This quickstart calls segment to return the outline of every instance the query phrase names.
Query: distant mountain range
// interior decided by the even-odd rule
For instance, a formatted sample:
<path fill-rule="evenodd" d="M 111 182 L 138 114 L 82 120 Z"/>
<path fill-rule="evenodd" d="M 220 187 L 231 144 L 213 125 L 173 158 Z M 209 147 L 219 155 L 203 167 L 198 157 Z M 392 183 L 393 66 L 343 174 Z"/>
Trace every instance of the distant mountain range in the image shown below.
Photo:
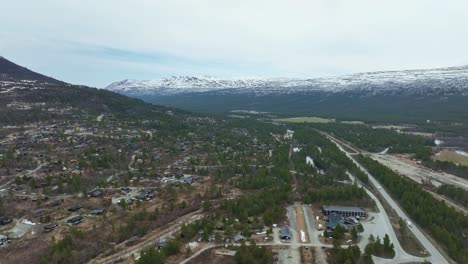
<path fill-rule="evenodd" d="M 328 78 L 303 79 L 283 78 L 223 79 L 209 77 L 172 77 L 163 79 L 142 81 L 126 80 L 110 84 L 106 89 L 129 96 L 139 98 L 149 102 L 173 106 L 195 111 L 210 112 L 229 112 L 233 110 L 252 110 L 284 115 L 317 115 L 350 119 L 381 120 L 425 120 L 429 119 L 452 120 L 468 120 L 468 66 L 421 70 L 391 71 L 360 73 Z"/>
<path fill-rule="evenodd" d="M 319 91 L 335 93 L 357 90 L 365 90 L 375 93 L 396 90 L 403 90 L 418 93 L 433 90 L 442 90 L 447 91 L 454 90 L 464 92 L 468 90 L 468 66 L 421 70 L 393 71 L 360 73 L 335 77 L 307 79 L 281 78 L 222 79 L 211 77 L 193 77 L 185 76 L 143 81 L 133 80 L 125 80 L 110 84 L 106 89 L 129 95 L 171 95 L 196 93 L 219 92 L 227 94 L 251 94 L 262 95 L 303 93 Z"/>

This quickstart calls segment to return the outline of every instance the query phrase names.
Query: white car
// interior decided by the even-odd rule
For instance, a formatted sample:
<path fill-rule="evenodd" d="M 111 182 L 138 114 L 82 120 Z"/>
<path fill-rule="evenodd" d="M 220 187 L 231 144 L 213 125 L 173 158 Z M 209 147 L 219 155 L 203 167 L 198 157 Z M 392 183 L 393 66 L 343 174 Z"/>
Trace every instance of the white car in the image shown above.
<path fill-rule="evenodd" d="M 412 223 L 408 220 L 407 221 L 408 228 L 409 226 L 411 228 L 412 227 Z"/>

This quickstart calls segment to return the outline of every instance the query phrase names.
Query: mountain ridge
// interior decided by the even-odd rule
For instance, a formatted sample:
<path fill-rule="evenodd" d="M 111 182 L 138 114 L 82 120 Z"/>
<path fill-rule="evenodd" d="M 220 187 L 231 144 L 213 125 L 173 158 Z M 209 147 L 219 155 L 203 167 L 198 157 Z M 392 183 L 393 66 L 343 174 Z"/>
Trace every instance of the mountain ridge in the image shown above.
<path fill-rule="evenodd" d="M 404 85 L 425 81 L 439 82 L 443 85 L 447 85 L 455 88 L 459 90 L 468 90 L 468 65 L 442 68 L 416 70 L 392 71 L 363 72 L 332 77 L 310 78 L 237 78 L 227 79 L 211 77 L 176 76 L 152 80 L 134 80 L 128 79 L 110 84 L 105 89 L 128 95 L 139 95 L 143 94 L 160 95 L 170 95 L 194 93 L 219 91 L 229 89 L 239 92 L 244 92 L 270 94 L 279 94 L 283 93 L 317 91 L 334 92 L 339 92 L 357 89 L 370 90 L 392 90 L 395 86 Z M 263 91 L 248 91 L 253 90 L 263 89 Z"/>
<path fill-rule="evenodd" d="M 167 111 L 182 113 L 183 111 L 147 103 L 142 100 L 133 98 L 110 91 L 81 85 L 76 85 L 65 83 L 32 71 L 5 59 L 0 59 L 0 113 L 0 125 L 7 125 L 63 119 L 69 119 L 75 116 L 83 116 L 105 114 L 109 114 L 120 117 L 133 119 L 145 116 L 155 117 L 160 116 Z"/>
<path fill-rule="evenodd" d="M 0 56 L 0 80 L 5 81 L 12 80 L 16 80 L 37 81 L 50 83 L 61 84 L 65 84 L 65 82 L 55 79 L 33 71 L 25 67 L 19 65 L 9 60 L 2 56 Z"/>

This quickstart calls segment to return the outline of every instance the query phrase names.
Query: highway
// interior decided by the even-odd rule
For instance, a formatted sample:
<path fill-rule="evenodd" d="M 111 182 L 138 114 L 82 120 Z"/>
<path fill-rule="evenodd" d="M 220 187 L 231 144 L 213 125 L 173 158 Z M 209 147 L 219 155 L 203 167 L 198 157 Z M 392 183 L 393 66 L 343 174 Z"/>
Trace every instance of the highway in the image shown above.
<path fill-rule="evenodd" d="M 396 211 L 397 215 L 403 219 L 407 219 L 414 223 L 410 218 L 399 206 L 393 199 L 385 190 L 377 180 L 362 166 L 344 149 L 331 137 L 325 134 L 332 142 L 336 144 L 341 151 L 345 153 L 347 157 L 353 161 L 363 172 L 367 174 L 370 182 L 391 207 Z M 415 224 L 409 229 L 429 253 L 430 257 L 426 258 L 432 263 L 443 264 L 448 263 L 448 262 L 442 255 L 439 251 L 426 237 Z M 395 248 L 396 250 L 396 244 L 394 239 L 393 241 L 391 236 L 390 239 L 394 242 Z M 401 263 L 402 259 L 396 259 Z M 405 262 L 414 260 L 412 258 Z M 403 259 L 407 259 L 406 255 Z M 391 261 L 387 263 L 395 263 Z M 386 212 L 383 209 L 382 212 Z"/>

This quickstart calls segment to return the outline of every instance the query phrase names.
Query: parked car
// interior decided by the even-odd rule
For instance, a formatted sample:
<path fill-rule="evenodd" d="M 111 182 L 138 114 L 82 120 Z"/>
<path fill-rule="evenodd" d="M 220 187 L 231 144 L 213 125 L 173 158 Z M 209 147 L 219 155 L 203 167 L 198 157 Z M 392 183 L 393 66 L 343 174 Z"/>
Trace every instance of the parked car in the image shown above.
<path fill-rule="evenodd" d="M 6 225 L 12 222 L 13 220 L 9 217 L 5 216 L 1 216 L 0 219 L 0 225 Z"/>

